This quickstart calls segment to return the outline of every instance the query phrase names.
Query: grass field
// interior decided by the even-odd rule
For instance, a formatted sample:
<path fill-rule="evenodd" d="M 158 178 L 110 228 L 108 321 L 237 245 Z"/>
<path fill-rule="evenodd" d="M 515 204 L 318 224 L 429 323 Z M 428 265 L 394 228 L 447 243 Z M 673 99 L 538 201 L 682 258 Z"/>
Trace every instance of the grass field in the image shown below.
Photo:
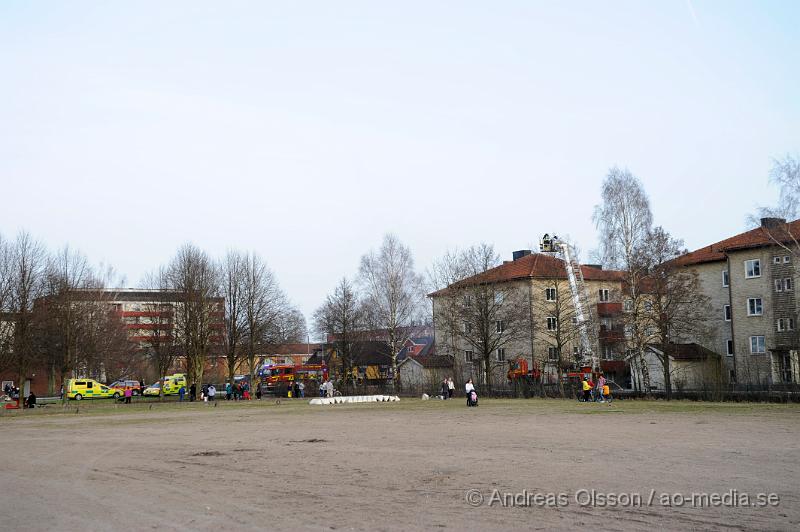
<path fill-rule="evenodd" d="M 347 529 L 372 530 L 601 528 L 606 530 L 643 528 L 788 530 L 800 528 L 800 416 L 799 405 L 641 401 L 619 401 L 609 405 L 556 400 L 482 400 L 479 408 L 467 409 L 462 401 L 426 401 L 405 399 L 398 403 L 309 406 L 305 400 L 198 403 L 144 401 L 130 405 L 101 401 L 53 405 L 33 411 L 4 411 L 0 418 L 7 449 L 20 449 L 0 455 L 0 483 L 15 487 L 18 496 L 0 498 L 0 521 L 4 528 L 118 530 L 117 522 L 139 527 L 181 530 Z M 693 504 L 668 497 L 717 494 L 732 497 L 774 494 L 777 499 L 758 507 L 729 504 Z"/>

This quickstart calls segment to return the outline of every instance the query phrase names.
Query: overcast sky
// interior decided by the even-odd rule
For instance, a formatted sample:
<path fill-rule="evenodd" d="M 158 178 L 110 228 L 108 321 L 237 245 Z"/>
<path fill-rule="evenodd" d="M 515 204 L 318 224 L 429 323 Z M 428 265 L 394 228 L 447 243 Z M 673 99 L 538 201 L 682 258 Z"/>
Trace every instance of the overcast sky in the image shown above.
<path fill-rule="evenodd" d="M 355 274 L 360 256 L 391 230 L 412 248 L 421 271 L 447 249 L 487 241 L 508 259 L 513 250 L 529 247 L 546 231 L 572 236 L 584 251 L 597 247 L 591 216 L 603 178 L 612 165 L 627 167 L 641 179 L 650 197 L 656 220 L 694 249 L 744 230 L 746 214 L 777 197 L 766 181 L 771 157 L 800 152 L 800 2 L 671 1 L 591 2 L 478 1 L 426 2 L 267 1 L 41 2 L 3 0 L 0 13 L 0 233 L 9 238 L 24 227 L 53 248 L 69 243 L 96 261 L 111 263 L 136 287 L 144 273 L 169 260 L 180 243 L 191 241 L 216 256 L 231 248 L 254 249 L 266 259 L 293 300 L 309 316 L 341 276 Z"/>

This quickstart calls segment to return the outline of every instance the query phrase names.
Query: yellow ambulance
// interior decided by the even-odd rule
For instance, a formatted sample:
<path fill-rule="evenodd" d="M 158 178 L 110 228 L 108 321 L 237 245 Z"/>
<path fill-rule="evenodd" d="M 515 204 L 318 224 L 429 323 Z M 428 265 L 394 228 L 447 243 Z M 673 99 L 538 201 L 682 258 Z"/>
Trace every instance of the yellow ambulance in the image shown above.
<path fill-rule="evenodd" d="M 77 400 L 99 398 L 119 398 L 122 394 L 117 390 L 113 389 L 93 379 L 67 379 L 65 386 L 65 393 L 67 398 Z"/>
<path fill-rule="evenodd" d="M 188 394 L 187 382 L 184 374 L 179 373 L 168 376 L 166 376 L 161 380 L 146 388 L 143 395 L 148 396 L 158 396 L 163 382 L 163 395 L 178 395 L 180 388 L 183 387 Z"/>

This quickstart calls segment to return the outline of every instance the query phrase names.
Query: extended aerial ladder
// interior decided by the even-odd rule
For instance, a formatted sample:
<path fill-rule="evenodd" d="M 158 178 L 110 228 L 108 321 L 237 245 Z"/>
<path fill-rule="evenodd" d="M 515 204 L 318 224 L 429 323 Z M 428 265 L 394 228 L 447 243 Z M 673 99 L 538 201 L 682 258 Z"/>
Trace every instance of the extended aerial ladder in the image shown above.
<path fill-rule="evenodd" d="M 582 270 L 573 250 L 568 243 L 560 240 L 557 236 L 545 234 L 540 242 L 540 252 L 551 254 L 563 260 L 570 288 L 575 314 L 575 320 L 578 331 L 579 347 L 579 355 L 582 367 L 591 365 L 592 372 L 599 372 L 598 347 L 599 347 L 597 322 L 587 292 Z"/>

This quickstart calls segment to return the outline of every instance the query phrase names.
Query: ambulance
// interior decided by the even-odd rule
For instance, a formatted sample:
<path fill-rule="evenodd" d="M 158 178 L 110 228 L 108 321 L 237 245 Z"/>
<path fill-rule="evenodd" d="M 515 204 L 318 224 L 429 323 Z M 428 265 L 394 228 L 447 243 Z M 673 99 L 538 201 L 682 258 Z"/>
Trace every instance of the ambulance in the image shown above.
<path fill-rule="evenodd" d="M 116 399 L 121 396 L 121 392 L 111 388 L 93 379 L 68 379 L 65 384 L 65 393 L 67 398 L 76 400 L 100 398 L 112 398 Z"/>
<path fill-rule="evenodd" d="M 179 373 L 168 376 L 165 376 L 162 380 L 153 384 L 145 389 L 143 395 L 148 396 L 158 396 L 163 383 L 163 395 L 178 395 L 180 388 L 183 387 L 188 394 L 187 382 L 184 374 Z"/>

